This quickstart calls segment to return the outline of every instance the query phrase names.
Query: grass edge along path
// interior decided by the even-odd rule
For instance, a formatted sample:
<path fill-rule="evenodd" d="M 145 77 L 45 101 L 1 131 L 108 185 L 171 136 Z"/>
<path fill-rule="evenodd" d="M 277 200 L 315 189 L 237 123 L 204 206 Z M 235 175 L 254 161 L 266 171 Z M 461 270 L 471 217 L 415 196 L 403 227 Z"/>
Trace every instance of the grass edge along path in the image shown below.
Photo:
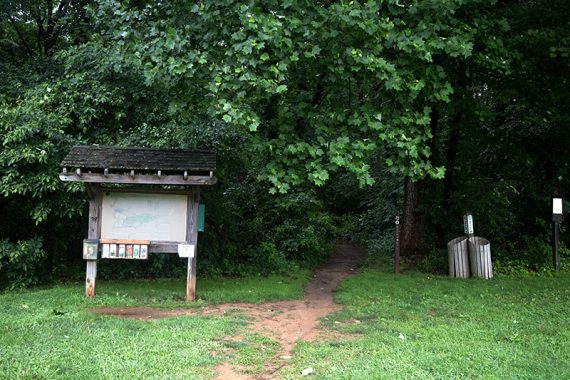
<path fill-rule="evenodd" d="M 358 337 L 354 339 L 298 343 L 289 366 L 283 368 L 278 375 L 286 379 L 298 378 L 303 368 L 314 367 L 314 379 L 450 379 L 464 378 L 485 379 L 570 379 L 570 273 L 562 273 L 549 277 L 498 277 L 491 280 L 466 280 L 412 273 L 396 275 L 370 270 L 343 281 L 337 291 L 334 299 L 345 305 L 344 309 L 322 321 L 330 329 Z"/>
<path fill-rule="evenodd" d="M 343 310 L 322 319 L 321 324 L 327 329 L 357 336 L 352 340 L 340 338 L 298 343 L 289 362 L 274 375 L 284 378 L 298 378 L 301 370 L 312 366 L 316 372 L 310 377 L 322 379 L 466 378 L 505 379 L 570 379 L 570 274 L 562 273 L 549 277 L 499 277 L 488 281 L 454 279 L 409 273 L 398 276 L 370 270 L 343 281 L 335 293 L 335 299 L 345 306 Z M 172 308 L 189 307 L 180 299 L 183 280 L 160 280 L 155 284 L 148 282 L 102 282 L 96 300 L 84 300 L 82 284 L 70 284 L 0 294 L 0 378 L 131 378 L 145 377 L 178 378 L 209 378 L 215 375 L 214 366 L 228 360 L 258 367 L 279 348 L 261 336 L 245 335 L 235 343 L 226 338 L 246 331 L 247 320 L 238 314 L 228 313 L 218 316 L 176 317 L 150 321 L 125 320 L 88 313 L 84 309 L 94 306 L 147 306 Z M 307 276 L 297 278 L 227 279 L 200 284 L 205 298 L 191 307 L 246 298 L 251 302 L 259 302 L 272 293 L 277 299 L 298 298 Z M 156 292 L 147 292 L 151 286 Z"/>
<path fill-rule="evenodd" d="M 246 321 L 242 316 L 232 313 L 216 316 L 177 317 L 147 321 L 121 319 L 90 313 L 86 309 L 99 306 L 140 306 L 170 308 L 196 308 L 207 304 L 243 300 L 254 303 L 270 300 L 295 299 L 302 296 L 304 283 L 308 280 L 308 271 L 301 271 L 293 277 L 279 276 L 200 280 L 199 301 L 195 303 L 183 302 L 185 280 L 127 281 L 100 281 L 97 296 L 91 300 L 83 298 L 83 283 L 69 284 L 0 293 L 0 379 L 48 378 L 80 379 L 126 379 L 146 377 L 171 378 L 209 378 L 215 375 L 214 368 L 225 357 L 213 356 L 211 352 L 227 350 L 228 344 L 223 338 L 235 335 L 245 328 Z M 256 357 L 256 347 L 265 342 L 255 337 L 249 337 L 243 346 L 244 360 L 249 356 Z"/>

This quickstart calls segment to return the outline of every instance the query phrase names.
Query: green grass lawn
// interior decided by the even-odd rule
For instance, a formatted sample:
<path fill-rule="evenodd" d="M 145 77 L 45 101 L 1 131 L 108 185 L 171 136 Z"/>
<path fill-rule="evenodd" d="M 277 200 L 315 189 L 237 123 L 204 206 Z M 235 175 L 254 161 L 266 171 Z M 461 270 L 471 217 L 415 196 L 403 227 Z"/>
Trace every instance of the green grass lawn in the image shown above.
<path fill-rule="evenodd" d="M 108 316 L 91 314 L 86 309 L 97 306 L 143 306 L 176 308 L 201 306 L 205 304 L 236 301 L 254 302 L 298 298 L 302 296 L 302 287 L 308 277 L 308 272 L 301 272 L 295 277 L 272 276 L 235 279 L 198 280 L 199 301 L 195 303 L 184 303 L 185 280 L 171 280 L 116 282 L 99 281 L 96 299 L 88 300 L 83 297 L 83 284 L 69 284 L 0 294 L 0 379 L 38 379 L 51 378 L 74 379 L 118 379 L 149 378 L 188 379 L 212 377 L 215 364 L 229 359 L 259 368 L 277 348 L 264 337 L 245 333 L 243 341 L 227 342 L 222 338 L 243 332 L 246 322 L 242 316 L 231 314 L 220 316 L 183 316 L 149 321 L 123 320 Z"/>
<path fill-rule="evenodd" d="M 464 280 L 416 274 L 395 275 L 371 271 L 351 278 L 342 283 L 336 294 L 337 301 L 347 305 L 343 311 L 327 318 L 323 321 L 326 326 L 352 335 L 354 340 L 329 341 L 298 344 L 291 365 L 280 373 L 284 378 L 298 378 L 303 368 L 314 367 L 312 378 L 324 379 L 570 379 L 570 273 L 564 273 L 549 277 L 502 277 L 489 280 Z"/>
<path fill-rule="evenodd" d="M 409 273 L 397 276 L 376 271 L 369 271 L 345 280 L 336 293 L 336 300 L 346 305 L 344 310 L 323 320 L 324 328 L 348 334 L 340 339 L 301 343 L 295 348 L 293 357 L 278 374 L 285 378 L 299 378 L 301 370 L 311 366 L 316 370 L 309 378 L 329 379 L 570 379 L 570 274 L 564 273 L 549 277 L 502 277 L 487 281 L 454 279 Z M 149 321 L 125 320 L 90 313 L 85 310 L 95 306 L 146 306 L 172 308 L 203 306 L 212 303 L 235 301 L 257 302 L 300 297 L 308 274 L 304 272 L 293 278 L 276 276 L 235 279 L 198 280 L 199 301 L 193 304 L 183 302 L 185 280 L 168 280 L 121 282 L 99 282 L 97 298 L 90 300 L 83 299 L 83 284 L 69 284 L 0 294 L 0 379 L 47 378 L 79 379 L 164 378 L 208 378 L 214 375 L 214 366 L 224 360 L 247 368 L 253 373 L 258 373 L 279 348 L 273 340 L 245 331 L 247 321 L 242 316 L 231 313 L 221 316 L 181 316 Z M 238 334 L 240 339 L 223 339 Z"/>

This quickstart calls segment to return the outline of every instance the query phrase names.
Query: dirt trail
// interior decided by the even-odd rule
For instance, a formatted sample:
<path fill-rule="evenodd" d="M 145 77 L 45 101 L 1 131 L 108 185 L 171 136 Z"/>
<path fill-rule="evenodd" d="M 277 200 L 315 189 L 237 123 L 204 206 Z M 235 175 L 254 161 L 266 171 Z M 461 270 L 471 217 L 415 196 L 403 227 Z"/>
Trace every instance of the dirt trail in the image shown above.
<path fill-rule="evenodd" d="M 327 263 L 315 271 L 312 279 L 305 288 L 305 296 L 302 300 L 273 302 L 258 304 L 233 303 L 217 305 L 197 310 L 178 309 L 172 310 L 145 308 L 102 308 L 92 309 L 93 312 L 114 315 L 118 317 L 141 319 L 154 319 L 189 314 L 220 315 L 230 310 L 246 314 L 252 321 L 251 330 L 260 333 L 277 341 L 282 347 L 273 360 L 266 364 L 264 373 L 256 378 L 263 379 L 272 379 L 275 372 L 286 363 L 286 358 L 290 356 L 294 346 L 299 340 L 310 341 L 315 339 L 319 334 L 318 319 L 343 308 L 333 301 L 333 291 L 343 279 L 355 273 L 359 264 L 364 260 L 365 250 L 344 241 L 336 245 L 335 253 Z M 216 367 L 219 379 L 251 379 L 253 378 L 239 373 L 228 363 L 224 363 Z"/>

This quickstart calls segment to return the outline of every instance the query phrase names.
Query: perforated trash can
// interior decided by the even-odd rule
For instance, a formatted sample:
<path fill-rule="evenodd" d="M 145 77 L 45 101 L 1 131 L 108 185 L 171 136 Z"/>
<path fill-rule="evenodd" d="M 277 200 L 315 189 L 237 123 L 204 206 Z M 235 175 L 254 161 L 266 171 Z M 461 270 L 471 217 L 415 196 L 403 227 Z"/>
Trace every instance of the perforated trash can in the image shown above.
<path fill-rule="evenodd" d="M 469 268 L 468 250 L 467 241 L 467 237 L 458 237 L 448 242 L 447 246 L 448 246 L 449 274 L 451 277 L 468 278 L 470 273 Z"/>
<path fill-rule="evenodd" d="M 487 279 L 493 278 L 492 268 L 491 253 L 490 243 L 487 239 L 480 237 L 471 237 L 468 241 L 471 273 L 473 277 L 481 277 Z"/>

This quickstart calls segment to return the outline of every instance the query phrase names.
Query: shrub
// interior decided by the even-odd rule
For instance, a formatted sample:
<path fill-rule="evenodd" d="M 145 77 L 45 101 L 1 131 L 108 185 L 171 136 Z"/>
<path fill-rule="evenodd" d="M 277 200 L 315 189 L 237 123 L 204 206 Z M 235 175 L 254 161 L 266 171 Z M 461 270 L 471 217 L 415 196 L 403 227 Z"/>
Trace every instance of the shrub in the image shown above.
<path fill-rule="evenodd" d="M 251 268 L 263 275 L 268 275 L 272 273 L 285 273 L 289 271 L 289 269 L 294 268 L 293 264 L 287 260 L 283 252 L 280 252 L 273 242 L 262 242 L 254 251 L 253 257 L 255 258 Z"/>
<path fill-rule="evenodd" d="M 312 212 L 301 218 L 292 218 L 284 221 L 270 230 L 270 235 L 271 243 L 290 260 L 293 260 L 311 266 L 315 265 L 330 253 L 331 249 L 331 242 L 334 236 L 334 227 L 332 223 L 332 217 L 326 213 Z"/>
<path fill-rule="evenodd" d="M 515 240 L 499 240 L 493 249 L 493 255 L 494 269 L 495 273 L 508 275 L 512 274 L 529 273 L 537 274 L 540 273 L 551 272 L 553 267 L 552 260 L 552 255 L 551 226 L 542 220 L 536 218 L 535 223 L 538 231 L 533 234 L 526 234 L 519 237 Z M 559 251 L 562 264 L 566 260 L 570 259 L 570 250 L 564 245 L 562 238 L 560 241 Z M 561 234 L 566 231 L 562 227 Z"/>
<path fill-rule="evenodd" d="M 97 270 L 100 277 L 108 279 L 143 278 L 178 277 L 185 277 L 187 269 L 187 259 L 180 258 L 176 253 L 151 253 L 147 260 L 99 260 Z"/>
<path fill-rule="evenodd" d="M 17 243 L 12 243 L 5 239 L 0 241 L 0 288 L 5 287 L 11 289 L 34 285 L 40 283 L 42 273 L 41 268 L 44 261 L 45 253 L 42 246 L 44 240 L 40 237 L 35 237 L 29 240 L 18 241 Z"/>
<path fill-rule="evenodd" d="M 418 269 L 422 272 L 435 274 L 440 275 L 445 275 L 449 273 L 448 253 L 447 249 L 431 249 L 426 255 L 418 264 Z"/>

